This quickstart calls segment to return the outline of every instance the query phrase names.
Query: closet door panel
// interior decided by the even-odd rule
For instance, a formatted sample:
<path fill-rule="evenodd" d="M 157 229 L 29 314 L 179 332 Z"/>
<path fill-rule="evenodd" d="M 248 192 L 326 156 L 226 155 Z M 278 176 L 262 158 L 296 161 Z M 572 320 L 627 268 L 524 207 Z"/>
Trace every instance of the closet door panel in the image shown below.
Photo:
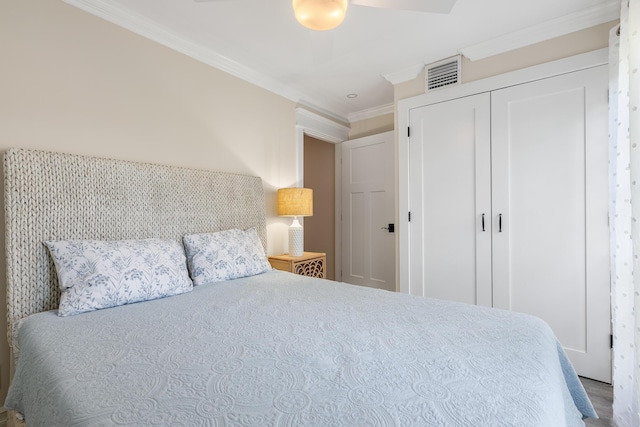
<path fill-rule="evenodd" d="M 422 107 L 410 111 L 411 135 L 409 147 L 410 155 L 410 189 L 409 193 L 411 216 L 409 235 L 410 243 L 410 293 L 474 304 L 491 306 L 490 157 L 489 94 L 482 94 Z M 484 213 L 485 225 L 482 232 L 482 217 Z"/>
<path fill-rule="evenodd" d="M 606 113 L 601 113 L 602 105 L 606 108 L 606 67 L 598 67 L 492 92 L 492 190 L 494 222 L 493 243 L 493 302 L 495 307 L 536 315 L 549 323 L 580 374 L 607 381 L 610 372 L 608 340 L 609 336 L 607 210 L 607 132 Z M 603 361 L 595 363 L 586 360 L 599 353 Z M 598 365 L 602 366 L 602 372 L 586 373 Z"/>

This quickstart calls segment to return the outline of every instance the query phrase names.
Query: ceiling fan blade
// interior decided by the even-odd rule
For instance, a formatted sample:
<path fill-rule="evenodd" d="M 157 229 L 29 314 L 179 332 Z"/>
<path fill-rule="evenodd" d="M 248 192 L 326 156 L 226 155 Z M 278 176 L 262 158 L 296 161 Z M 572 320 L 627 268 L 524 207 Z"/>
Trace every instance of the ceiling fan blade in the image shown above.
<path fill-rule="evenodd" d="M 351 0 L 351 4 L 371 7 L 404 10 L 419 11 L 423 12 L 447 14 L 451 11 L 456 1 L 457 0 Z"/>

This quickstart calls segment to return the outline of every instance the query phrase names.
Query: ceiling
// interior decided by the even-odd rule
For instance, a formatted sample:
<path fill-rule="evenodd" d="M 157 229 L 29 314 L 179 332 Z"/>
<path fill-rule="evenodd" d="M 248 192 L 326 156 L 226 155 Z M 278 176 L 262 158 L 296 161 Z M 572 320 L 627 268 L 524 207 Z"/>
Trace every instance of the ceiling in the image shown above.
<path fill-rule="evenodd" d="M 333 31 L 317 32 L 302 27 L 294 18 L 290 0 L 65 0 L 66 2 L 294 101 L 347 122 L 392 111 L 394 83 L 415 78 L 423 66 L 461 53 L 470 59 L 475 60 L 613 20 L 619 16 L 619 0 L 545 0 L 527 1 L 501 0 L 457 0 L 449 14 L 439 14 L 374 8 L 351 4 L 343 23 Z M 347 98 L 348 94 L 357 94 L 356 98 Z"/>

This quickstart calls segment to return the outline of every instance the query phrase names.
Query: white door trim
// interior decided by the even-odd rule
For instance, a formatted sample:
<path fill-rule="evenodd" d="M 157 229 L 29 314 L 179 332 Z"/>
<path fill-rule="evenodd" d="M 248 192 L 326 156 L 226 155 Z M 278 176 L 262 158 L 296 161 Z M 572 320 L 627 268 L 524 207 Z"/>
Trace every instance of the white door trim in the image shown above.
<path fill-rule="evenodd" d="M 297 181 L 296 186 L 300 187 L 304 187 L 304 136 L 308 135 L 315 138 L 332 143 L 337 144 L 348 140 L 349 131 L 349 127 L 340 124 L 305 109 L 299 107 L 295 109 L 296 126 L 295 130 L 296 134 L 296 173 Z M 341 197 L 339 191 L 341 188 L 341 169 L 339 166 L 339 150 L 336 150 L 336 163 L 335 174 L 336 188 L 335 201 L 336 205 L 335 228 L 335 261 L 336 280 L 341 280 L 337 273 L 341 271 L 341 223 L 340 219 L 341 205 Z"/>
<path fill-rule="evenodd" d="M 304 160 L 304 135 L 308 135 L 317 139 L 336 144 L 344 141 L 348 139 L 349 127 L 345 126 L 302 108 L 299 107 L 295 109 L 297 150 L 296 154 L 297 160 L 297 175 L 298 187 L 303 185 L 304 170 L 303 168 Z"/>

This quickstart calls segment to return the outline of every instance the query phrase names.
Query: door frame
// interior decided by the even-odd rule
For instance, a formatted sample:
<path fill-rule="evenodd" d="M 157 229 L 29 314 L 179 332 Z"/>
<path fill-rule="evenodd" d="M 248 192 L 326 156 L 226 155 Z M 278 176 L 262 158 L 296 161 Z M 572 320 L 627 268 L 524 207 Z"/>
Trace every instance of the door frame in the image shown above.
<path fill-rule="evenodd" d="M 349 135 L 349 127 L 343 125 L 312 112 L 303 108 L 297 107 L 295 110 L 296 127 L 295 125 L 296 139 L 296 175 L 297 179 L 296 186 L 300 187 L 304 187 L 304 136 L 307 135 L 330 143 L 337 144 L 347 140 Z M 341 248 L 341 223 L 340 219 L 341 205 L 341 172 L 339 166 L 340 156 L 336 153 L 335 184 L 335 205 L 336 209 L 335 218 L 335 257 L 334 264 L 335 268 L 336 280 L 341 280 L 341 264 L 342 255 Z"/>
<path fill-rule="evenodd" d="M 410 206 L 409 193 L 409 143 L 410 139 L 409 126 L 410 111 L 415 108 L 512 86 L 606 64 L 608 63 L 608 49 L 604 48 L 590 52 L 495 76 L 456 86 L 448 87 L 424 94 L 398 101 L 397 112 L 398 176 L 398 263 L 399 279 L 397 285 L 400 292 L 408 293 L 409 288 L 409 256 L 410 252 L 408 235 Z"/>

